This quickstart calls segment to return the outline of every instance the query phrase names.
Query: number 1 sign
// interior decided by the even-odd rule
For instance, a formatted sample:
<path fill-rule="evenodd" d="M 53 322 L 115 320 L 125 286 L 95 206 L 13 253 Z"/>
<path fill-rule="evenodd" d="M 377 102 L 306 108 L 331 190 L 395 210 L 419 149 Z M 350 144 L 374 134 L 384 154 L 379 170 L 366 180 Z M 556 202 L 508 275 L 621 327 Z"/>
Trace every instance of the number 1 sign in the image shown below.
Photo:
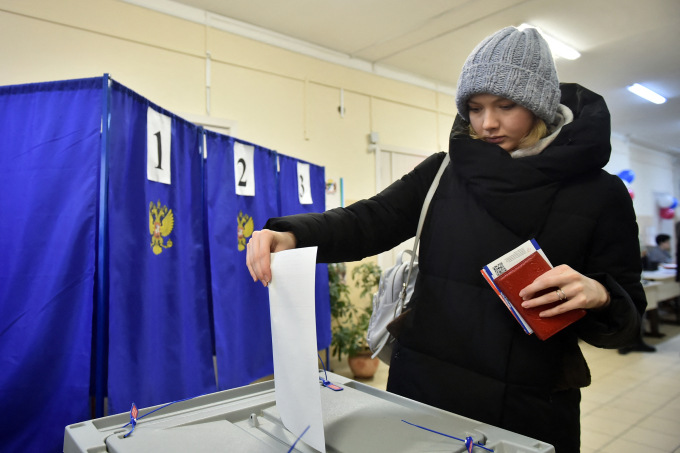
<path fill-rule="evenodd" d="M 149 180 L 170 185 L 171 183 L 171 145 L 172 119 L 169 117 L 160 113 L 149 107 L 147 110 L 147 177 Z"/>
<path fill-rule="evenodd" d="M 255 184 L 254 161 L 254 147 L 237 142 L 234 142 L 234 158 L 235 180 L 235 190 L 237 195 L 248 196 L 255 196 Z"/>

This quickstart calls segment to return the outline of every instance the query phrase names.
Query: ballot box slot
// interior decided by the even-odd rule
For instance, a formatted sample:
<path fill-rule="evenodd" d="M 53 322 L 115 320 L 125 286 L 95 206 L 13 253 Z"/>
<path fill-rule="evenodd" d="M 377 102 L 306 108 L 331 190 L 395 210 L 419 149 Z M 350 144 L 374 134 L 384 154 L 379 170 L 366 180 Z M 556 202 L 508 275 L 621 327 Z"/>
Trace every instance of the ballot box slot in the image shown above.
<path fill-rule="evenodd" d="M 221 406 L 217 408 L 220 412 L 213 415 L 201 416 L 200 418 L 174 425 L 175 426 L 187 426 L 223 420 L 231 423 L 235 423 L 249 419 L 251 413 L 260 413 L 264 410 L 275 405 L 275 401 L 272 394 L 272 398 L 264 401 L 258 404 L 252 404 L 252 401 L 246 401 L 242 404 L 234 406 L 230 404 Z M 193 416 L 197 414 L 190 414 Z"/>
<path fill-rule="evenodd" d="M 283 448 L 279 451 L 287 452 L 297 437 L 285 428 L 276 411 L 270 411 L 274 408 L 270 408 L 257 415 L 255 424 L 250 417 L 246 420 L 235 423 L 235 425 L 254 437 L 274 448 Z M 293 451 L 305 453 L 318 453 L 316 450 L 306 445 L 302 439 L 296 445 Z M 340 453 L 335 450 L 327 447 L 327 453 Z"/>

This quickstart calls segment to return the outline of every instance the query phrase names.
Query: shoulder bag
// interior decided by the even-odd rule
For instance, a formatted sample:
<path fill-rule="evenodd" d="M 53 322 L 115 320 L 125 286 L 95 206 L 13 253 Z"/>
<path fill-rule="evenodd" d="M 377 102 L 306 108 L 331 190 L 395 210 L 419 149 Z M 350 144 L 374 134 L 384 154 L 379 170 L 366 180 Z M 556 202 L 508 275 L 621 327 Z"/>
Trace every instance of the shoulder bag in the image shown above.
<path fill-rule="evenodd" d="M 394 337 L 388 330 L 388 325 L 398 323 L 401 314 L 405 314 L 407 306 L 412 296 L 418 273 L 418 264 L 416 260 L 416 254 L 424 221 L 431 201 L 440 181 L 442 175 L 450 160 L 449 154 L 447 153 L 432 183 L 426 196 L 421 211 L 414 243 L 413 250 L 406 250 L 400 253 L 396 264 L 383 272 L 379 284 L 378 290 L 373 297 L 373 311 L 367 333 L 367 343 L 373 353 L 372 358 L 378 357 L 389 365 L 392 353 Z M 410 254 L 410 262 L 404 262 L 404 254 Z"/>

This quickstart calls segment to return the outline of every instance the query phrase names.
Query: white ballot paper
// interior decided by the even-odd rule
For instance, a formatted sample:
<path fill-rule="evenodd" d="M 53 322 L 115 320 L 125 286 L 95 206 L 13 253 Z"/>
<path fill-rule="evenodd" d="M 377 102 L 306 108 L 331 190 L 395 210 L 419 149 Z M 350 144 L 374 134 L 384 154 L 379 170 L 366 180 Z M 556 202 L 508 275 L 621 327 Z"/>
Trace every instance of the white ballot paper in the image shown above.
<path fill-rule="evenodd" d="M 272 282 L 268 285 L 269 291 L 271 324 L 273 348 L 276 405 L 284 425 L 293 435 L 300 436 L 308 426 L 310 428 L 300 440 L 321 452 L 325 453 L 325 446 L 316 344 L 315 297 L 315 276 L 317 247 L 310 247 L 279 252 L 271 255 Z"/>

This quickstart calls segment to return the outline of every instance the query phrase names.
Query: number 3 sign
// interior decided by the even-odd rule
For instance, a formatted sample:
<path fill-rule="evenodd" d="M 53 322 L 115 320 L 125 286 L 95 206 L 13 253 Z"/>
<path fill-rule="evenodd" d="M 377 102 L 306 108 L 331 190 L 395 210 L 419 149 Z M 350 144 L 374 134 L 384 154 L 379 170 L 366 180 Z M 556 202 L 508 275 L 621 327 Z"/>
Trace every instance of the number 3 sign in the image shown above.
<path fill-rule="evenodd" d="M 310 178 L 310 165 L 299 162 L 297 163 L 298 187 L 298 192 L 299 200 L 300 204 L 313 204 L 311 189 Z"/>
<path fill-rule="evenodd" d="M 254 161 L 254 147 L 237 142 L 234 142 L 234 158 L 235 180 L 235 190 L 237 195 L 248 196 L 255 196 L 255 184 Z"/>

